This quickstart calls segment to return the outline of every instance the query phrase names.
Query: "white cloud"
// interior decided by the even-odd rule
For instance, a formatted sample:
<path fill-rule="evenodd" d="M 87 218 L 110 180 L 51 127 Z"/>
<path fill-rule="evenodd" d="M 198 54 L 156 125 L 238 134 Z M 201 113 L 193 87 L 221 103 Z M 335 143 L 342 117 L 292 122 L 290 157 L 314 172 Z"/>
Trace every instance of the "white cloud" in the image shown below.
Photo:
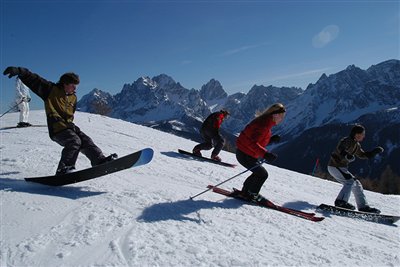
<path fill-rule="evenodd" d="M 330 25 L 328 26 L 327 26 L 321 31 L 313 37 L 312 41 L 312 45 L 317 48 L 321 48 L 325 46 L 337 38 L 339 34 L 339 27 L 335 25 Z"/>
<path fill-rule="evenodd" d="M 237 48 L 229 50 L 226 51 L 221 54 L 223 56 L 228 56 L 239 53 L 243 51 L 245 51 L 251 49 L 256 48 L 270 44 L 266 42 L 265 43 L 250 45 L 244 46 Z"/>
<path fill-rule="evenodd" d="M 317 74 L 321 74 L 331 69 L 332 68 L 327 67 L 327 68 L 316 69 L 312 70 L 308 70 L 303 72 L 290 74 L 281 75 L 281 76 L 272 77 L 267 81 L 273 81 L 284 80 L 293 78 L 297 78 L 306 77 Z"/>

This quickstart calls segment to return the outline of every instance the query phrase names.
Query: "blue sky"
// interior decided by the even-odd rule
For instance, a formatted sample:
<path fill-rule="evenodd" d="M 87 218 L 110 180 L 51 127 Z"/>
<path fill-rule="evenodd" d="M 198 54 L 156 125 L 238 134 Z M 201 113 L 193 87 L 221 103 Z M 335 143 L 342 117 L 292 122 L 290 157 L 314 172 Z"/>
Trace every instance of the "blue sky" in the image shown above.
<path fill-rule="evenodd" d="M 168 1 L 90 0 L 72 1 L 1 0 L 1 73 L 8 66 L 20 66 L 25 67 L 47 79 L 56 82 L 63 73 L 71 71 L 78 73 L 81 79 L 77 94 L 79 98 L 96 88 L 115 94 L 120 92 L 124 83 L 131 83 L 141 76 L 151 77 L 164 73 L 170 76 L 185 87 L 199 89 L 212 78 L 219 80 L 227 93 L 248 92 L 253 85 L 295 86 L 305 88 L 310 83 L 315 83 L 322 74 L 333 74 L 353 64 L 363 69 L 386 60 L 400 58 L 400 1 L 216 1 Z M 14 80 L 2 75 L 0 92 L 2 113 L 9 108 L 14 98 Z M 36 96 L 31 103 L 31 109 L 42 108 L 42 102 Z"/>

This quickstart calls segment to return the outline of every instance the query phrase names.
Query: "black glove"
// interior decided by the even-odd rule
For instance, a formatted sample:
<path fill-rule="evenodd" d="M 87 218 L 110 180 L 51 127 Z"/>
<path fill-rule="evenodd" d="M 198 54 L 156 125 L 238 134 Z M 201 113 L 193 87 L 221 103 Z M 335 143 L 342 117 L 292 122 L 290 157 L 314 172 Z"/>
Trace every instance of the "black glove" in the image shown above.
<path fill-rule="evenodd" d="M 382 153 L 384 150 L 382 147 L 379 146 L 375 148 L 372 150 L 372 153 L 376 154 L 374 155 Z"/>
<path fill-rule="evenodd" d="M 355 160 L 355 156 L 350 154 L 347 154 L 345 157 L 348 162 L 353 162 Z"/>
<path fill-rule="evenodd" d="M 275 135 L 271 136 L 269 143 L 279 143 L 281 138 L 279 135 Z"/>
<path fill-rule="evenodd" d="M 273 161 L 277 158 L 277 155 L 273 153 L 269 152 L 266 152 L 263 158 L 268 162 L 272 162 Z"/>
<path fill-rule="evenodd" d="M 3 74 L 6 75 L 8 75 L 9 78 L 13 78 L 12 77 L 20 74 L 20 69 L 17 67 L 8 67 L 4 70 Z"/>
<path fill-rule="evenodd" d="M 381 147 L 379 146 L 370 151 L 366 152 L 365 152 L 367 157 L 369 158 L 373 158 L 374 157 L 378 154 L 383 152 L 385 150 Z"/>

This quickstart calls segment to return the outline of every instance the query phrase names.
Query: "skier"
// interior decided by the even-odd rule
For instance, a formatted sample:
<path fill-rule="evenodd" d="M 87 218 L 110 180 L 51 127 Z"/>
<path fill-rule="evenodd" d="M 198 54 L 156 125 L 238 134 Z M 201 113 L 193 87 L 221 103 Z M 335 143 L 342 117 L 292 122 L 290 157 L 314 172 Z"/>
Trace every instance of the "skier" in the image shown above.
<path fill-rule="evenodd" d="M 72 72 L 63 74 L 57 83 L 50 82 L 25 68 L 19 67 L 7 67 L 3 73 L 10 77 L 16 76 L 36 94 L 43 99 L 46 113 L 49 135 L 52 140 L 64 147 L 62 151 L 60 160 L 57 168 L 56 175 L 60 175 L 71 172 L 75 169 L 75 164 L 80 151 L 91 161 L 92 166 L 98 165 L 114 159 L 118 156 L 115 154 L 105 157 L 101 150 L 96 146 L 92 140 L 73 123 L 74 115 L 76 109 L 77 99 L 75 93 L 79 80 L 79 76 Z"/>
<path fill-rule="evenodd" d="M 202 124 L 200 132 L 205 142 L 199 144 L 194 147 L 192 153 L 198 156 L 202 156 L 200 150 L 209 150 L 214 147 L 210 158 L 217 161 L 221 161 L 221 159 L 218 155 L 222 149 L 224 145 L 224 140 L 221 135 L 219 131 L 220 127 L 222 123 L 227 116 L 231 114 L 226 110 L 222 109 L 223 110 L 210 114 Z"/>
<path fill-rule="evenodd" d="M 354 125 L 352 128 L 349 136 L 342 138 L 339 142 L 336 148 L 332 153 L 327 167 L 328 171 L 337 181 L 343 185 L 335 201 L 335 206 L 353 210 L 356 208 L 348 202 L 352 191 L 354 195 L 359 212 L 360 211 L 375 213 L 380 213 L 380 210 L 370 207 L 367 202 L 366 198 L 364 194 L 362 184 L 348 170 L 348 165 L 355 160 L 355 156 L 361 159 L 367 159 L 375 157 L 377 154 L 381 153 L 385 150 L 379 146 L 368 152 L 365 152 L 361 147 L 360 143 L 365 137 L 365 128 L 361 125 Z"/>
<path fill-rule="evenodd" d="M 23 84 L 21 80 L 17 77 L 16 82 L 16 98 L 15 100 L 18 106 L 18 108 L 20 112 L 19 122 L 16 127 L 26 127 L 33 126 L 28 122 L 29 110 L 29 103 L 31 99 L 29 92 L 29 88 L 24 84 Z"/>
<path fill-rule="evenodd" d="M 267 151 L 265 147 L 269 144 L 280 141 L 280 135 L 272 135 L 271 128 L 276 125 L 282 122 L 287 111 L 282 103 L 277 103 L 272 105 L 250 122 L 240 134 L 236 142 L 237 149 L 236 152 L 236 157 L 239 163 L 248 169 L 252 171 L 252 173 L 244 182 L 241 192 L 241 196 L 251 201 L 261 201 L 264 197 L 258 193 L 268 177 L 268 171 L 260 164 L 259 159 L 264 159 L 268 162 L 274 161 L 277 157 L 277 155 L 271 152 Z"/>

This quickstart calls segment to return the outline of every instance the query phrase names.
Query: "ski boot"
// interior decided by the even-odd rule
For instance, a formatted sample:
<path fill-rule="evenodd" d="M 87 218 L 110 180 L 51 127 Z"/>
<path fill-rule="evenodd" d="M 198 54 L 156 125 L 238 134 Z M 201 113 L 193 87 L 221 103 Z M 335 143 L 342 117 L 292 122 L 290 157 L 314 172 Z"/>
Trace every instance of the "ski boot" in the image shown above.
<path fill-rule="evenodd" d="M 248 201 L 258 203 L 256 202 L 261 202 L 267 199 L 265 197 L 258 193 L 251 192 L 247 190 L 241 191 L 238 190 L 238 195 L 242 198 Z"/>

